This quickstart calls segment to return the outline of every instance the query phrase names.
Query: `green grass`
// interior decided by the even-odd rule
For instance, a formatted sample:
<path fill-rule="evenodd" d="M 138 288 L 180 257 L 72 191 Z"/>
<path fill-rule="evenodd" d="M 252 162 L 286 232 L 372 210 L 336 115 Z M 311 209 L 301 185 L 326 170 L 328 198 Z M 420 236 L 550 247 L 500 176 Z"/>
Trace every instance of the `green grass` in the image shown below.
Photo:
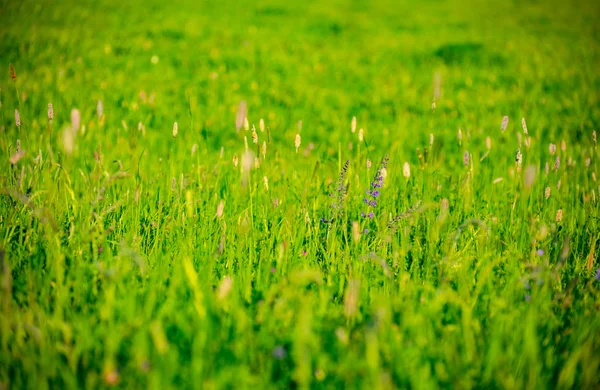
<path fill-rule="evenodd" d="M 592 388 L 600 386 L 600 282 L 598 278 L 600 243 L 599 155 L 592 133 L 600 128 L 600 6 L 597 2 L 511 1 L 343 2 L 216 2 L 100 1 L 88 4 L 72 1 L 2 1 L 0 8 L 0 242 L 0 389 L 36 388 L 475 388 Z M 256 126 L 260 145 L 266 142 L 266 156 L 260 154 L 258 167 L 245 151 L 244 136 L 256 156 L 251 131 L 236 130 L 236 111 L 244 99 L 249 123 Z M 362 201 L 385 156 L 389 159 L 376 208 Z M 80 129 L 72 131 L 72 109 L 80 110 Z M 53 104 L 54 119 L 47 121 L 48 102 Z M 522 133 L 521 118 L 526 118 L 529 135 Z M 21 128 L 15 126 L 14 111 L 20 112 Z M 504 115 L 510 118 L 505 132 L 500 129 Z M 25 153 L 17 163 L 16 142 Z M 16 82 L 10 77 L 9 64 L 15 66 Z M 294 143 L 298 131 L 302 140 L 297 152 Z M 405 161 L 410 167 L 410 178 L 403 176 Z M 103 116 L 97 114 L 97 101 L 103 102 Z M 549 143 L 557 144 L 556 155 L 550 155 Z M 262 117 L 268 130 L 257 130 Z M 514 160 L 520 147 L 522 165 Z M 358 130 L 350 132 L 354 115 Z"/>

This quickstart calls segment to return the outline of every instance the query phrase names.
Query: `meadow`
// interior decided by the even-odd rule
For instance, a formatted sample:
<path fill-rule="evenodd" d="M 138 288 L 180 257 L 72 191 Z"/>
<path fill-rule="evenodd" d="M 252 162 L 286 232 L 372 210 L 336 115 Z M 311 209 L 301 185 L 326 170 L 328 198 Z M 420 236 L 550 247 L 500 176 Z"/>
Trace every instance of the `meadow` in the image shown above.
<path fill-rule="evenodd" d="M 423 389 L 446 388 L 600 388 L 600 189 L 597 138 L 600 134 L 600 3 L 592 1 L 322 1 L 100 1 L 0 1 L 0 389 L 97 388 L 177 388 L 230 389 L 310 388 Z"/>

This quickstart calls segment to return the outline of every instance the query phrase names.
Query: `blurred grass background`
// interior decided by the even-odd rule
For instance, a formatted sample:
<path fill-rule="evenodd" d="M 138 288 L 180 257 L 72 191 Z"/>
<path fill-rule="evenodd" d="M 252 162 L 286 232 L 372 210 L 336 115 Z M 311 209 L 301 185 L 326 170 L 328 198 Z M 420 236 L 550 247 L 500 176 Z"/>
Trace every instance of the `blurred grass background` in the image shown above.
<path fill-rule="evenodd" d="M 600 349 L 599 287 L 594 277 L 598 263 L 597 151 L 591 135 L 600 120 L 600 2 L 548 1 L 343 1 L 309 2 L 0 1 L 0 146 L 3 151 L 1 186 L 2 304 L 0 308 L 0 388 L 200 387 L 205 388 L 472 388 L 592 388 L 599 385 Z M 241 100 L 247 101 L 250 126 L 263 117 L 270 131 L 267 154 L 245 188 L 231 162 L 234 155 L 242 159 L 245 131 L 236 132 L 236 114 Z M 352 222 L 360 221 L 363 194 L 384 154 L 391 158 L 377 222 L 367 226 L 380 235 L 352 240 Z M 330 193 L 345 159 L 349 159 L 347 213 L 331 226 L 318 221 L 329 216 Z M 72 154 L 62 149 L 62 135 L 75 107 L 80 111 L 82 128 Z M 528 189 L 514 161 L 517 146 L 524 152 L 524 166 L 534 165 L 537 181 Z M 388 231 L 384 227 L 391 218 L 420 203 L 419 211 Z M 544 164 L 556 164 L 547 147 L 557 143 L 562 167 L 544 175 Z M 18 138 L 27 154 L 17 165 L 8 163 Z M 526 117 L 532 142 L 527 148 L 520 143 L 521 117 Z M 364 130 L 365 144 L 349 129 L 352 116 Z M 419 158 L 432 133 L 436 136 L 426 164 Z M 53 103 L 54 121 L 48 133 L 47 103 Z M 401 176 L 405 160 L 412 167 L 410 180 Z M 298 154 L 293 146 L 296 132 L 303 137 Z M 509 115 L 508 129 L 502 134 L 499 123 Z M 220 201 L 225 205 L 223 217 L 214 217 Z M 473 159 L 467 168 L 462 164 L 465 150 Z M 20 130 L 14 124 L 14 109 L 21 114 Z M 9 63 L 16 69 L 17 83 L 10 78 Z M 178 138 L 172 138 L 173 122 L 178 122 Z M 97 114 L 97 101 L 103 101 L 103 116 Z M 553 189 L 548 201 L 543 196 L 546 187 Z M 493 145 L 486 157 L 488 135 Z"/>

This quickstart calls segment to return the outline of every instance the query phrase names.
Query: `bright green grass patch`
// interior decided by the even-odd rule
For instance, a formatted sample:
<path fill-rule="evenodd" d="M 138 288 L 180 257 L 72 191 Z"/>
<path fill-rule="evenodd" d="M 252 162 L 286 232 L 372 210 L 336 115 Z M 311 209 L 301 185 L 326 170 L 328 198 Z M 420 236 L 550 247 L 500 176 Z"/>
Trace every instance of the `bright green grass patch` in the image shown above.
<path fill-rule="evenodd" d="M 0 147 L 0 388 L 395 388 L 590 388 L 600 386 L 600 292 L 599 155 L 593 132 L 600 122 L 600 37 L 597 25 L 600 8 L 597 3 L 445 1 L 418 2 L 226 2 L 104 2 L 2 1 L 0 5 Z M 241 100 L 246 102 L 249 130 L 235 128 Z M 505 131 L 500 130 L 504 115 L 510 117 Z M 47 120 L 50 102 L 54 120 Z"/>

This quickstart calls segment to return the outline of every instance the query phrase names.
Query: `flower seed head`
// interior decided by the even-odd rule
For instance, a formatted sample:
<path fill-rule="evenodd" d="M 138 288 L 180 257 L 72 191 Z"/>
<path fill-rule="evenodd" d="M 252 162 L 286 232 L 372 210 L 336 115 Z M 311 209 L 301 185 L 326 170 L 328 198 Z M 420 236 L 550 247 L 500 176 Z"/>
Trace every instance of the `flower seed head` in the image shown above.
<path fill-rule="evenodd" d="M 465 166 L 468 166 L 469 164 L 470 156 L 468 151 L 465 151 L 463 157 L 463 162 Z"/>
<path fill-rule="evenodd" d="M 559 209 L 556 214 L 556 222 L 561 222 L 563 217 L 563 210 L 561 209 Z"/>
<path fill-rule="evenodd" d="M 257 145 L 258 145 L 259 139 L 258 141 L 258 137 L 255 126 L 253 124 L 252 129 L 252 135 L 253 143 Z"/>
<path fill-rule="evenodd" d="M 528 131 L 526 123 L 525 118 L 522 118 L 522 127 L 525 135 L 528 135 Z"/>
<path fill-rule="evenodd" d="M 266 158 L 267 146 L 266 142 L 264 141 L 262 145 L 261 152 L 263 156 L 263 160 L 264 159 Z"/>
<path fill-rule="evenodd" d="M 21 124 L 20 115 L 18 111 L 18 110 L 15 109 L 15 122 L 16 126 L 20 129 Z"/>
<path fill-rule="evenodd" d="M 551 194 L 551 189 L 550 187 L 546 187 L 545 192 L 545 198 L 548 199 L 549 199 L 549 198 Z"/>
<path fill-rule="evenodd" d="M 172 132 L 173 138 L 177 138 L 176 137 L 178 133 L 178 124 L 179 123 L 175 122 L 174 121 L 173 128 Z"/>
<path fill-rule="evenodd" d="M 54 116 L 53 107 L 52 103 L 49 103 L 48 106 L 48 120 L 52 121 Z"/>
<path fill-rule="evenodd" d="M 359 130 L 359 134 L 358 136 L 359 142 L 361 142 L 362 143 L 364 139 L 364 132 L 362 128 Z"/>

